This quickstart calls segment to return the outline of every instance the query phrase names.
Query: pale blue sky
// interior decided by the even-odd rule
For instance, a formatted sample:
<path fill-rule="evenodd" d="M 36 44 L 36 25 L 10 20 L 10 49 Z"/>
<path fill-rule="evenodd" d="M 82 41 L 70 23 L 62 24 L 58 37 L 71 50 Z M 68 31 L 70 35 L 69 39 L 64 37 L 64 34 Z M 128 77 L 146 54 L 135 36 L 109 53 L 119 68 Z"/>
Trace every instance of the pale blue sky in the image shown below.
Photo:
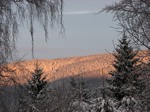
<path fill-rule="evenodd" d="M 60 58 L 76 56 L 92 55 L 97 54 L 106 53 L 105 49 L 106 50 L 110 52 L 112 52 L 114 48 L 113 45 L 113 39 L 117 44 L 118 34 L 111 26 L 116 26 L 116 22 L 113 21 L 113 15 L 111 14 L 106 13 L 94 14 L 99 11 L 103 8 L 105 7 L 105 5 L 114 3 L 115 0 L 65 0 L 64 7 L 64 14 L 63 18 L 65 29 L 65 37 L 59 37 L 59 32 L 60 30 L 57 26 L 52 32 L 50 28 L 49 31 L 49 39 L 47 43 L 45 42 L 44 35 L 44 30 L 43 32 L 39 25 L 35 25 L 36 28 L 34 38 L 35 36 L 35 58 L 45 58 L 47 59 Z M 22 37 L 18 39 L 18 52 L 20 57 L 24 57 L 24 59 L 30 59 L 32 55 L 31 54 L 31 41 L 30 34 L 27 29 L 28 28 L 19 28 L 21 29 L 20 33 L 20 37 Z"/>

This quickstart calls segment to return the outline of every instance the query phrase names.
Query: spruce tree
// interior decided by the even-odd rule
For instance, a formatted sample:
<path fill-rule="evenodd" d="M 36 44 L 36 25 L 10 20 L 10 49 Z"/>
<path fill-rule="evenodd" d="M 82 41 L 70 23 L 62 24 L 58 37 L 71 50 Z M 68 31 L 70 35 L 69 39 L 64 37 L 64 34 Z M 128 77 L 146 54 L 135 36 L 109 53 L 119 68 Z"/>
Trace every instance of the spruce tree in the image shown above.
<path fill-rule="evenodd" d="M 115 51 L 113 55 L 115 58 L 115 60 L 113 66 L 115 70 L 110 72 L 110 73 L 112 76 L 112 78 L 108 81 L 110 86 L 111 94 L 112 92 L 112 97 L 120 101 L 124 97 L 129 96 L 135 94 L 135 91 L 138 91 L 134 89 L 137 89 L 139 76 L 136 72 L 137 68 L 137 63 L 139 59 L 137 58 L 135 58 L 137 54 L 138 53 L 134 51 L 132 45 L 131 47 L 131 42 L 124 34 L 122 38 L 119 41 L 119 43 L 115 49 Z"/>
<path fill-rule="evenodd" d="M 32 74 L 32 76 L 30 80 L 28 80 L 28 82 L 26 86 L 27 91 L 28 95 L 28 96 L 22 99 L 21 102 L 21 106 L 19 112 L 33 112 L 44 111 L 39 109 L 42 108 L 42 105 L 41 105 L 44 100 L 45 100 L 47 92 L 46 94 L 46 84 L 47 86 L 46 76 L 42 76 L 44 75 L 43 69 L 39 68 L 39 66 L 36 62 L 35 67 L 34 71 L 30 74 Z"/>
<path fill-rule="evenodd" d="M 39 97 L 39 96 L 46 87 L 47 81 L 45 80 L 46 78 L 47 77 L 42 75 L 44 75 L 43 69 L 39 68 L 39 65 L 37 64 L 36 63 L 34 72 L 31 73 L 32 75 L 31 79 L 28 81 L 27 89 L 29 94 L 30 94 L 30 96 L 33 100 L 37 100 Z"/>
<path fill-rule="evenodd" d="M 75 100 L 76 99 L 84 100 L 88 99 L 89 95 L 88 94 L 88 89 L 87 89 L 85 81 L 84 82 L 83 78 L 79 79 L 81 78 L 77 79 L 76 79 L 72 77 L 70 81 L 71 92 Z"/>
<path fill-rule="evenodd" d="M 73 77 L 72 77 L 69 83 L 70 83 L 70 87 L 69 96 L 71 100 L 69 105 L 70 105 L 68 110 L 72 112 L 73 111 L 85 111 L 83 110 L 84 106 L 83 108 L 82 104 L 87 104 L 87 103 L 89 99 L 89 93 L 88 89 L 86 85 L 86 82 L 82 79 L 84 78 L 78 77 L 77 79 Z"/>

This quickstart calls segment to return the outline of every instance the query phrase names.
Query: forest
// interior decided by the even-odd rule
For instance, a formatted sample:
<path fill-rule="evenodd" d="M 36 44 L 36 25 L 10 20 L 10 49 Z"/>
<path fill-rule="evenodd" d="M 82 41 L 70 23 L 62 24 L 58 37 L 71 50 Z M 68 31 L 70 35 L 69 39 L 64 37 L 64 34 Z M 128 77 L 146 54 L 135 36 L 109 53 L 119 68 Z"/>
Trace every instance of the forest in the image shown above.
<path fill-rule="evenodd" d="M 111 65 L 114 68 L 105 76 L 100 70 L 101 76 L 96 80 L 100 82 L 96 85 L 89 85 L 87 79 L 80 74 L 76 76 L 71 76 L 65 80 L 64 79 L 51 81 L 47 80 L 48 77 L 43 68 L 38 61 L 34 63 L 33 71 L 29 73 L 31 77 L 21 77 L 27 81 L 21 83 L 16 77 L 17 71 L 16 66 L 20 66 L 22 73 L 18 75 L 23 75 L 28 70 L 18 64 L 24 60 L 17 57 L 16 48 L 16 44 L 19 32 L 19 26 L 25 24 L 29 24 L 29 31 L 31 38 L 31 42 L 32 46 L 31 50 L 33 60 L 34 58 L 34 42 L 36 38 L 34 35 L 34 21 L 40 23 L 44 31 L 45 41 L 48 41 L 48 27 L 54 27 L 54 25 L 59 25 L 61 34 L 65 34 L 65 27 L 63 23 L 63 16 L 64 0 L 1 0 L 0 3 L 0 72 L 0 112 L 150 112 L 150 81 L 149 77 L 150 73 L 149 67 L 150 63 L 149 61 L 150 39 L 149 33 L 150 31 L 150 1 L 146 0 L 121 0 L 111 5 L 107 6 L 99 12 L 99 14 L 103 12 L 108 13 L 112 13 L 114 16 L 114 20 L 118 23 L 116 28 L 120 35 L 117 43 L 114 48 L 114 52 L 111 54 L 114 59 Z M 144 51 L 143 55 L 139 57 L 139 52 L 141 52 Z M 142 61 L 144 57 L 147 61 Z"/>

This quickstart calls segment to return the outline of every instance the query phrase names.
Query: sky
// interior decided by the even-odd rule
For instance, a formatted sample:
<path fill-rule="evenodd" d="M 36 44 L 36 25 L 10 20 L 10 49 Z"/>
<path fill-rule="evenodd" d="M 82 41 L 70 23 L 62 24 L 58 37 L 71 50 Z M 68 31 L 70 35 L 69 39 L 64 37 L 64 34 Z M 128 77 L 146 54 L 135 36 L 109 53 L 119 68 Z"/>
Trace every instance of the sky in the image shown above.
<path fill-rule="evenodd" d="M 49 31 L 49 38 L 47 42 L 45 42 L 44 36 L 44 32 L 40 26 L 39 25 L 35 25 L 36 29 L 35 30 L 35 35 L 34 33 L 35 41 L 34 51 L 35 58 L 42 59 L 52 59 L 69 57 L 80 56 L 92 55 L 105 53 L 114 51 L 114 46 L 113 42 L 116 43 L 119 37 L 118 32 L 113 28 L 111 27 L 115 27 L 117 23 L 113 19 L 113 14 L 109 13 L 105 13 L 105 12 L 97 14 L 100 11 L 107 5 L 113 4 L 115 0 L 64 0 L 64 6 L 63 19 L 65 30 L 65 36 L 63 36 L 59 34 L 60 28 L 57 27 L 57 26 L 53 29 L 48 29 Z M 31 39 L 30 34 L 27 28 L 23 27 L 20 30 L 19 36 L 17 44 L 17 48 L 19 57 L 26 59 L 30 59 L 32 58 L 31 49 Z"/>

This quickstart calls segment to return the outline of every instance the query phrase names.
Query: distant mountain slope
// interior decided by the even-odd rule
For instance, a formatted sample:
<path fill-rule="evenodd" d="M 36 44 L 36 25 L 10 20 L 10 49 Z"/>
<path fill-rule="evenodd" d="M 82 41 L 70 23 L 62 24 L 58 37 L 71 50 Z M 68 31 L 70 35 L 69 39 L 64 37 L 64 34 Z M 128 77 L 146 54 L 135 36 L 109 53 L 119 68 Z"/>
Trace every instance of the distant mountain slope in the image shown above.
<path fill-rule="evenodd" d="M 110 54 L 97 54 L 99 55 L 94 55 L 77 57 L 65 58 L 49 60 L 39 59 L 41 60 L 28 60 L 21 62 L 15 67 L 14 68 L 16 71 L 16 79 L 17 77 L 19 81 L 23 82 L 32 75 L 31 74 L 31 73 L 34 69 L 34 64 L 37 63 L 41 66 L 40 67 L 44 69 L 45 74 L 47 74 L 47 78 L 50 82 L 51 81 L 67 77 L 80 75 L 86 77 L 97 77 L 103 75 L 108 75 L 109 71 L 113 70 L 112 64 L 114 60 L 114 57 Z M 140 52 L 139 54 L 140 58 L 146 52 Z M 145 61 L 148 59 L 144 58 L 144 62 Z"/>

